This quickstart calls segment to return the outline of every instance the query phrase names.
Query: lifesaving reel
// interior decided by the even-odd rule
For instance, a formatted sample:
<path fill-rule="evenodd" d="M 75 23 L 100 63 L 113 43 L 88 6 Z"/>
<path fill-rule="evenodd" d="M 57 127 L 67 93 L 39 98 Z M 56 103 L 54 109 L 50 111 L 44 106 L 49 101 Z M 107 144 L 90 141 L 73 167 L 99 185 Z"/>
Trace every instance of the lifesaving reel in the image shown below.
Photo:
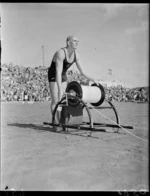
<path fill-rule="evenodd" d="M 66 91 L 62 98 L 56 105 L 53 112 L 52 117 L 52 123 L 50 123 L 44 122 L 45 125 L 49 125 L 53 127 L 54 131 L 57 131 L 57 127 L 61 127 L 63 131 L 68 131 L 68 129 L 79 130 L 77 131 L 83 130 L 90 131 L 90 137 L 92 132 L 105 132 L 107 127 L 108 128 L 115 128 L 115 132 L 119 133 L 119 128 L 123 127 L 124 128 L 133 129 L 133 127 L 131 126 L 126 126 L 120 125 L 118 114 L 116 109 L 112 102 L 110 101 L 105 100 L 105 92 L 103 86 L 100 84 L 93 84 L 90 86 L 81 86 L 78 82 L 75 81 L 71 82 L 67 85 Z M 91 111 L 91 110 L 95 109 L 97 110 L 106 109 L 110 109 L 113 111 L 114 117 L 113 124 L 94 122 Z M 71 122 L 71 117 L 76 118 L 78 122 Z M 83 121 L 84 116 L 85 112 L 88 119 L 88 121 Z M 59 117 L 59 122 L 56 122 L 56 114 L 57 116 L 59 112 L 60 116 Z M 101 106 L 104 102 L 106 106 Z"/>

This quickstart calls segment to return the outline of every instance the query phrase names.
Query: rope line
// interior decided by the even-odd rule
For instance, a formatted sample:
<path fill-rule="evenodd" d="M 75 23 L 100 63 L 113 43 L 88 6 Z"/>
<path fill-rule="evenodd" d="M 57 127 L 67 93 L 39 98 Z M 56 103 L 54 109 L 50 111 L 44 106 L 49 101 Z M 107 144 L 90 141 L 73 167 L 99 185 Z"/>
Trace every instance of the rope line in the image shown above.
<path fill-rule="evenodd" d="M 133 134 L 123 127 L 108 117 L 104 115 L 104 114 L 100 112 L 96 109 L 90 104 L 94 110 L 98 113 L 112 122 L 117 125 L 125 131 L 135 137 L 144 141 L 148 142 L 148 140 L 146 140 L 140 137 Z"/>

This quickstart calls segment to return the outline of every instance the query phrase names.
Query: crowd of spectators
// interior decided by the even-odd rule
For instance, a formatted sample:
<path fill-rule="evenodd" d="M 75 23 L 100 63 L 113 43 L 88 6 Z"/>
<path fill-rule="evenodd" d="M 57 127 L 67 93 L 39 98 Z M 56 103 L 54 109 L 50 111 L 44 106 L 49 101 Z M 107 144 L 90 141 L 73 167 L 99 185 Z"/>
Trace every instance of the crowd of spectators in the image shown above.
<path fill-rule="evenodd" d="M 49 90 L 49 85 L 47 79 L 47 68 L 45 67 L 40 67 L 42 66 L 32 68 L 30 67 L 25 67 L 18 65 L 13 65 L 12 63 L 8 65 L 6 64 L 2 64 L 1 83 L 1 100 L 10 101 L 43 101 L 48 100 L 50 99 Z"/>
<path fill-rule="evenodd" d="M 106 99 L 112 101 L 117 101 L 121 102 L 122 101 L 127 102 L 131 101 L 132 102 L 149 102 L 149 94 L 148 87 L 135 88 L 131 89 L 127 88 L 123 88 L 123 87 L 118 85 L 117 87 L 113 87 L 105 88 L 106 95 Z"/>
<path fill-rule="evenodd" d="M 49 86 L 47 76 L 48 68 L 46 67 L 41 66 L 35 67 L 26 67 L 19 65 L 14 65 L 11 63 L 9 64 L 2 64 L 1 79 L 1 100 L 4 101 L 48 101 L 51 99 L 49 91 Z M 120 85 L 117 86 L 108 87 L 104 87 L 107 101 L 108 100 L 115 101 L 119 101 L 119 102 L 123 101 L 128 102 L 126 101 L 149 102 L 149 92 L 148 87 L 130 89 L 123 87 Z M 79 75 L 71 70 L 69 71 L 68 72 L 68 81 L 75 80 L 79 82 L 83 85 L 88 85 L 87 81 Z"/>

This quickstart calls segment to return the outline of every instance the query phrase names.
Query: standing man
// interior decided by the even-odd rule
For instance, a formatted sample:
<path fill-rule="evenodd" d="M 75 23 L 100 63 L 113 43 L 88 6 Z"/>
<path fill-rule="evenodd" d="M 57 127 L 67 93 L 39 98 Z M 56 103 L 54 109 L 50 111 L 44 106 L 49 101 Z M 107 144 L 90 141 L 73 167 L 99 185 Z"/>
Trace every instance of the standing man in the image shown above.
<path fill-rule="evenodd" d="M 58 50 L 54 55 L 50 66 L 48 72 L 48 78 L 51 96 L 51 101 L 52 99 L 51 106 L 51 111 L 52 113 L 58 101 L 60 101 L 64 93 L 67 86 L 67 77 L 66 73 L 73 63 L 76 63 L 76 65 L 82 76 L 83 76 L 94 83 L 95 83 L 95 80 L 91 78 L 84 73 L 83 73 L 81 61 L 79 55 L 76 51 L 78 47 L 79 41 L 77 37 L 75 36 L 68 36 L 66 40 L 66 47 L 64 47 Z M 57 121 L 59 121 L 59 113 L 57 117 Z"/>

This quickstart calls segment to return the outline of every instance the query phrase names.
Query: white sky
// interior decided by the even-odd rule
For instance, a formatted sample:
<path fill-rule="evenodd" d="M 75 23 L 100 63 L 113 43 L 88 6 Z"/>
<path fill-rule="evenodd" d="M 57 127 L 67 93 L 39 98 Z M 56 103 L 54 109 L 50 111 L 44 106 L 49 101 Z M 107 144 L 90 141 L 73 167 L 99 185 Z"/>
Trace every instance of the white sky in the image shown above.
<path fill-rule="evenodd" d="M 2 63 L 10 63 L 32 67 L 35 66 L 43 65 L 42 56 L 42 50 L 41 46 L 44 45 L 45 66 L 48 67 L 56 50 L 66 45 L 65 41 L 67 36 L 71 34 L 76 35 L 79 40 L 79 46 L 78 51 L 81 57 L 84 72 L 96 79 L 103 79 L 108 78 L 108 69 L 112 69 L 113 78 L 121 81 L 126 85 L 130 87 L 143 86 L 148 86 L 149 71 L 148 64 L 149 53 L 148 48 L 149 23 L 148 16 L 148 4 L 119 4 L 85 3 L 83 4 L 73 3 L 1 3 L 1 28 L 2 50 Z"/>

